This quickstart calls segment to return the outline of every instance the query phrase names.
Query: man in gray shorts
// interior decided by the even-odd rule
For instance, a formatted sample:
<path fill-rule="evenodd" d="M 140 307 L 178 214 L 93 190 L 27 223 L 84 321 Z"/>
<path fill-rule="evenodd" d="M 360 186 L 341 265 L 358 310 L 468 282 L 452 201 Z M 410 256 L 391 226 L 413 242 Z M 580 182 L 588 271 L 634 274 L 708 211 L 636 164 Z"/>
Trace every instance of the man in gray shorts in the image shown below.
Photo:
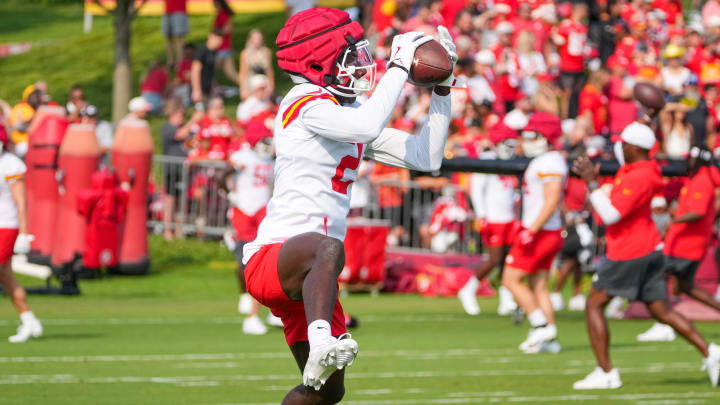
<path fill-rule="evenodd" d="M 186 4 L 188 0 L 165 0 L 165 13 L 162 17 L 161 26 L 162 33 L 167 39 L 167 64 L 173 72 L 182 58 L 182 54 L 184 46 L 184 38 L 189 32 L 189 25 Z"/>
<path fill-rule="evenodd" d="M 688 159 L 688 177 L 680 193 L 676 213 L 665 238 L 664 250 L 666 271 L 677 279 L 677 286 L 679 291 L 720 312 L 720 303 L 715 300 L 709 291 L 694 285 L 695 274 L 707 252 L 711 241 L 716 213 L 715 206 L 715 190 L 720 184 L 720 172 L 711 164 L 713 159 L 711 151 L 705 147 L 693 146 Z M 656 323 L 647 331 L 637 336 L 639 341 L 670 341 L 675 339 L 674 331 L 667 325 Z"/>
<path fill-rule="evenodd" d="M 603 310 L 612 297 L 617 296 L 645 303 L 653 318 L 671 327 L 698 349 L 702 356 L 713 386 L 717 386 L 720 375 L 720 347 L 712 343 L 708 344 L 690 321 L 669 307 L 664 274 L 664 258 L 660 250 L 661 238 L 652 220 L 650 203 L 653 196 L 660 190 L 662 183 L 660 168 L 654 161 L 649 160 L 649 152 L 655 144 L 655 133 L 647 126 L 637 121 L 625 127 L 621 135 L 621 140 L 615 147 L 616 157 L 621 164 L 609 194 L 597 185 L 598 169 L 583 155 L 575 161 L 573 169 L 588 185 L 590 202 L 606 226 L 607 261 L 599 268 L 586 304 L 586 318 L 590 340 L 598 365 L 588 376 L 574 384 L 573 389 L 614 389 L 622 386 L 618 370 L 612 367 L 609 355 L 609 331 Z"/>

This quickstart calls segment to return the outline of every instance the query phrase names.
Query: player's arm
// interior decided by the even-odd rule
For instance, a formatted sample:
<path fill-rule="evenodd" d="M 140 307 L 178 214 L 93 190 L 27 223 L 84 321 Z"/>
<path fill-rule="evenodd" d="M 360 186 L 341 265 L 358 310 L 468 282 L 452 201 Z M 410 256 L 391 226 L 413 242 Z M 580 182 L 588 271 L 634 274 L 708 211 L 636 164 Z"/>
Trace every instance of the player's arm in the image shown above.
<path fill-rule="evenodd" d="M 372 96 L 361 106 L 357 108 L 350 108 L 328 101 L 316 103 L 304 109 L 301 113 L 301 120 L 307 129 L 318 135 L 338 141 L 347 142 L 369 143 L 378 137 L 387 124 L 398 101 L 403 86 L 408 76 L 407 72 L 398 67 L 392 67 L 383 77 L 378 84 Z"/>
<path fill-rule="evenodd" d="M 673 219 L 672 223 L 686 223 L 698 221 L 704 217 L 709 210 L 713 208 L 715 190 L 713 186 L 702 182 L 692 181 L 688 188 L 686 198 L 689 198 L 688 211 L 683 215 Z"/>
<path fill-rule="evenodd" d="M 616 223 L 622 218 L 622 214 L 610 199 L 608 195 L 603 190 L 598 187 L 597 180 L 599 173 L 599 164 L 594 166 L 587 156 L 579 156 L 573 164 L 573 170 L 578 176 L 584 180 L 591 192 L 589 196 L 589 200 L 593 208 L 605 225 L 611 225 Z"/>
<path fill-rule="evenodd" d="M 371 142 L 366 154 L 369 158 L 388 165 L 422 171 L 434 171 L 439 169 L 441 165 L 450 121 L 450 96 L 442 96 L 433 92 L 427 120 L 420 131 L 419 135 L 413 135 L 396 129 L 388 128 L 384 129 L 376 139 Z"/>
<path fill-rule="evenodd" d="M 191 93 L 193 102 L 201 102 L 202 100 L 201 78 L 202 64 L 199 60 L 193 60 L 191 66 Z"/>
<path fill-rule="evenodd" d="M 548 181 L 543 184 L 544 202 L 542 207 L 535 221 L 530 225 L 531 226 L 527 229 L 533 233 L 539 232 L 545 224 L 559 208 L 562 201 L 563 188 L 562 175 L 558 173 L 557 180 Z"/>

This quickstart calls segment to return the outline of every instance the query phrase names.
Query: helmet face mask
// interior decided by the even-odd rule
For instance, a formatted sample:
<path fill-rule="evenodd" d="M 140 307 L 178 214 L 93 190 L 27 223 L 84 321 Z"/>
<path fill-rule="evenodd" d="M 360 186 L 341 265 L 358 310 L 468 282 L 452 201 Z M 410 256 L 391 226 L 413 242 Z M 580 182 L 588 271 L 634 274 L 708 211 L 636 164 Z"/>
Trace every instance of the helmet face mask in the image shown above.
<path fill-rule="evenodd" d="M 507 160 L 512 159 L 515 155 L 516 148 L 517 144 L 517 139 L 506 139 L 496 145 L 496 152 L 499 159 L 503 160 Z"/>
<path fill-rule="evenodd" d="M 356 96 L 372 90 L 376 83 L 376 65 L 369 49 L 369 42 L 366 40 L 362 40 L 354 44 L 350 45 L 340 52 L 337 59 L 336 66 L 338 83 L 330 87 L 343 95 Z"/>
<path fill-rule="evenodd" d="M 527 157 L 532 158 L 540 155 L 548 151 L 548 144 L 547 139 L 536 131 L 531 131 L 525 130 L 521 132 L 522 138 L 522 148 L 523 154 Z"/>

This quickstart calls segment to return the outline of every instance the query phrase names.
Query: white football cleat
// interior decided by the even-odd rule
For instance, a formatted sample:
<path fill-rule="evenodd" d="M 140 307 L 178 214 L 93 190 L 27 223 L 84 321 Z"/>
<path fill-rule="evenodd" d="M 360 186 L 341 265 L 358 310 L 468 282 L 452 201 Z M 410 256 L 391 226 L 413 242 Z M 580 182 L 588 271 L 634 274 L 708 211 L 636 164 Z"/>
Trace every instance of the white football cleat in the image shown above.
<path fill-rule="evenodd" d="M 533 346 L 528 347 L 523 353 L 527 354 L 548 353 L 557 354 L 561 352 L 562 348 L 557 339 L 552 339 L 554 340 L 543 342 Z"/>
<path fill-rule="evenodd" d="M 240 295 L 238 306 L 238 312 L 242 314 L 248 314 L 252 311 L 253 301 L 253 300 L 249 293 L 244 293 Z"/>
<path fill-rule="evenodd" d="M 244 334 L 253 335 L 263 335 L 267 333 L 267 328 L 262 322 L 257 315 L 255 316 L 248 317 L 243 320 L 243 324 L 242 329 Z"/>
<path fill-rule="evenodd" d="M 624 319 L 624 314 L 622 308 L 625 302 L 625 298 L 616 296 L 611 299 L 611 300 L 606 307 L 605 312 L 606 318 L 619 319 Z"/>
<path fill-rule="evenodd" d="M 511 292 L 504 286 L 500 286 L 498 290 L 499 302 L 498 311 L 498 315 L 503 316 L 507 316 L 513 314 L 513 312 L 517 310 L 518 307 Z"/>
<path fill-rule="evenodd" d="M 470 315 L 478 315 L 480 312 L 480 308 L 477 299 L 476 295 L 479 282 L 475 276 L 471 276 L 466 283 L 458 292 L 457 296 L 461 303 L 466 313 Z"/>
<path fill-rule="evenodd" d="M 673 328 L 667 325 L 657 322 L 645 332 L 637 335 L 636 339 L 641 342 L 662 341 L 667 341 L 667 342 L 675 340 L 676 336 Z"/>
<path fill-rule="evenodd" d="M 555 311 L 559 311 L 564 309 L 564 306 L 562 294 L 557 292 L 555 292 L 550 294 L 550 299 L 552 306 Z"/>
<path fill-rule="evenodd" d="M 557 327 L 554 325 L 547 325 L 543 327 L 531 328 L 529 332 L 526 340 L 519 345 L 520 350 L 526 353 L 536 353 L 539 351 L 539 347 L 542 343 L 554 340 L 557 336 Z M 533 347 L 537 346 L 537 348 Z"/>
<path fill-rule="evenodd" d="M 282 320 L 278 317 L 272 314 L 272 312 L 269 312 L 265 322 L 269 325 L 277 327 L 284 327 Z"/>
<path fill-rule="evenodd" d="M 319 390 L 335 370 L 340 370 L 352 364 L 358 353 L 358 345 L 356 341 L 352 339 L 351 335 L 346 333 L 337 338 L 331 337 L 327 339 L 326 343 L 315 348 L 311 348 L 308 359 L 303 372 L 303 385 Z"/>
<path fill-rule="evenodd" d="M 568 309 L 572 311 L 584 311 L 586 306 L 586 299 L 584 295 L 580 294 L 579 294 L 575 296 L 574 296 L 569 300 L 568 305 Z"/>
<path fill-rule="evenodd" d="M 599 367 L 597 367 L 582 380 L 578 381 L 573 384 L 573 389 L 578 390 L 601 389 L 616 389 L 622 387 L 622 382 L 617 369 L 613 369 L 606 373 Z"/>
<path fill-rule="evenodd" d="M 38 319 L 34 319 L 23 323 L 19 326 L 15 335 L 8 337 L 8 341 L 12 343 L 21 343 L 25 342 L 31 338 L 37 338 L 41 336 L 43 332 L 43 328 L 41 324 Z"/>
<path fill-rule="evenodd" d="M 715 343 L 710 343 L 709 348 L 709 354 L 707 358 L 703 359 L 704 367 L 708 372 L 709 377 L 713 387 L 717 387 L 720 382 L 720 347 L 714 344 Z"/>

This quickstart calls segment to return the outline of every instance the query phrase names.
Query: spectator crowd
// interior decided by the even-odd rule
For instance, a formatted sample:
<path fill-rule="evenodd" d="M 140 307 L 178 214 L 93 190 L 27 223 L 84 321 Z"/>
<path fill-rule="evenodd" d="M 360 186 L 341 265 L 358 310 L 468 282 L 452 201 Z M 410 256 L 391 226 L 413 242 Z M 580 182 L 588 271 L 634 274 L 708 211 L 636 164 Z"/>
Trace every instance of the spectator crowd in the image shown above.
<path fill-rule="evenodd" d="M 612 158 L 612 144 L 621 131 L 645 112 L 632 96 L 635 83 L 650 82 L 664 90 L 667 103 L 652 125 L 659 142 L 653 153 L 656 158 L 686 159 L 693 145 L 719 152 L 720 97 L 717 86 L 720 81 L 720 0 L 692 0 L 692 7 L 684 9 L 681 0 L 610 0 L 588 1 L 519 0 L 358 0 L 351 14 L 361 22 L 374 49 L 379 76 L 383 73 L 393 35 L 415 30 L 435 36 L 438 24 L 450 27 L 459 58 L 455 74 L 466 87 L 452 89 L 452 120 L 445 157 L 487 158 L 492 151 L 495 159 L 514 151 L 509 139 L 520 136 L 533 114 L 546 113 L 560 118 L 563 132 L 554 145 L 570 159 L 585 152 L 592 157 Z M 163 154 L 183 160 L 194 169 L 186 187 L 178 186 L 179 176 L 169 175 L 167 167 L 162 180 L 165 199 L 163 218 L 170 222 L 183 192 L 203 207 L 225 208 L 203 202 L 216 187 L 211 183 L 225 181 L 220 171 L 203 167 L 206 162 L 226 162 L 233 153 L 247 147 L 246 128 L 260 123 L 271 130 L 281 95 L 277 93 L 273 54 L 260 30 L 251 30 L 240 52 L 232 42 L 233 11 L 225 0 L 214 0 L 216 14 L 205 41 L 199 45 L 184 42 L 189 30 L 186 0 L 167 0 L 161 29 L 167 40 L 167 59 L 152 62 L 143 76 L 137 96 L 129 103 L 130 114 L 140 120 L 150 113 L 168 118 L 160 132 Z M 354 191 L 353 213 L 365 214 L 364 209 L 374 204 L 379 208 L 374 216 L 392 220 L 389 243 L 447 250 L 467 250 L 472 241 L 466 234 L 476 230 L 482 215 L 470 199 L 473 177 L 466 173 L 420 173 L 364 162 Z M 45 82 L 29 85 L 15 107 L 0 101 L 0 131 L 7 131 L 19 156 L 27 150 L 27 129 L 38 106 L 51 103 Z M 430 100 L 430 91 L 407 84 L 390 125 L 411 133 L 423 125 Z M 65 108 L 71 121 L 95 123 L 98 141 L 104 152 L 112 146 L 112 124 L 98 120 L 98 108 L 85 99 L 81 85 L 69 89 Z M 584 184 L 570 178 L 565 194 L 567 224 L 575 224 L 586 209 Z M 663 205 L 671 209 L 680 189 L 676 180 L 668 179 Z M 313 6 L 315 1 L 287 1 L 288 15 Z M 240 96 L 235 116 L 228 116 L 225 101 Z M 181 234 L 171 227 L 166 227 L 166 238 Z M 218 86 L 221 73 L 233 86 Z"/>

